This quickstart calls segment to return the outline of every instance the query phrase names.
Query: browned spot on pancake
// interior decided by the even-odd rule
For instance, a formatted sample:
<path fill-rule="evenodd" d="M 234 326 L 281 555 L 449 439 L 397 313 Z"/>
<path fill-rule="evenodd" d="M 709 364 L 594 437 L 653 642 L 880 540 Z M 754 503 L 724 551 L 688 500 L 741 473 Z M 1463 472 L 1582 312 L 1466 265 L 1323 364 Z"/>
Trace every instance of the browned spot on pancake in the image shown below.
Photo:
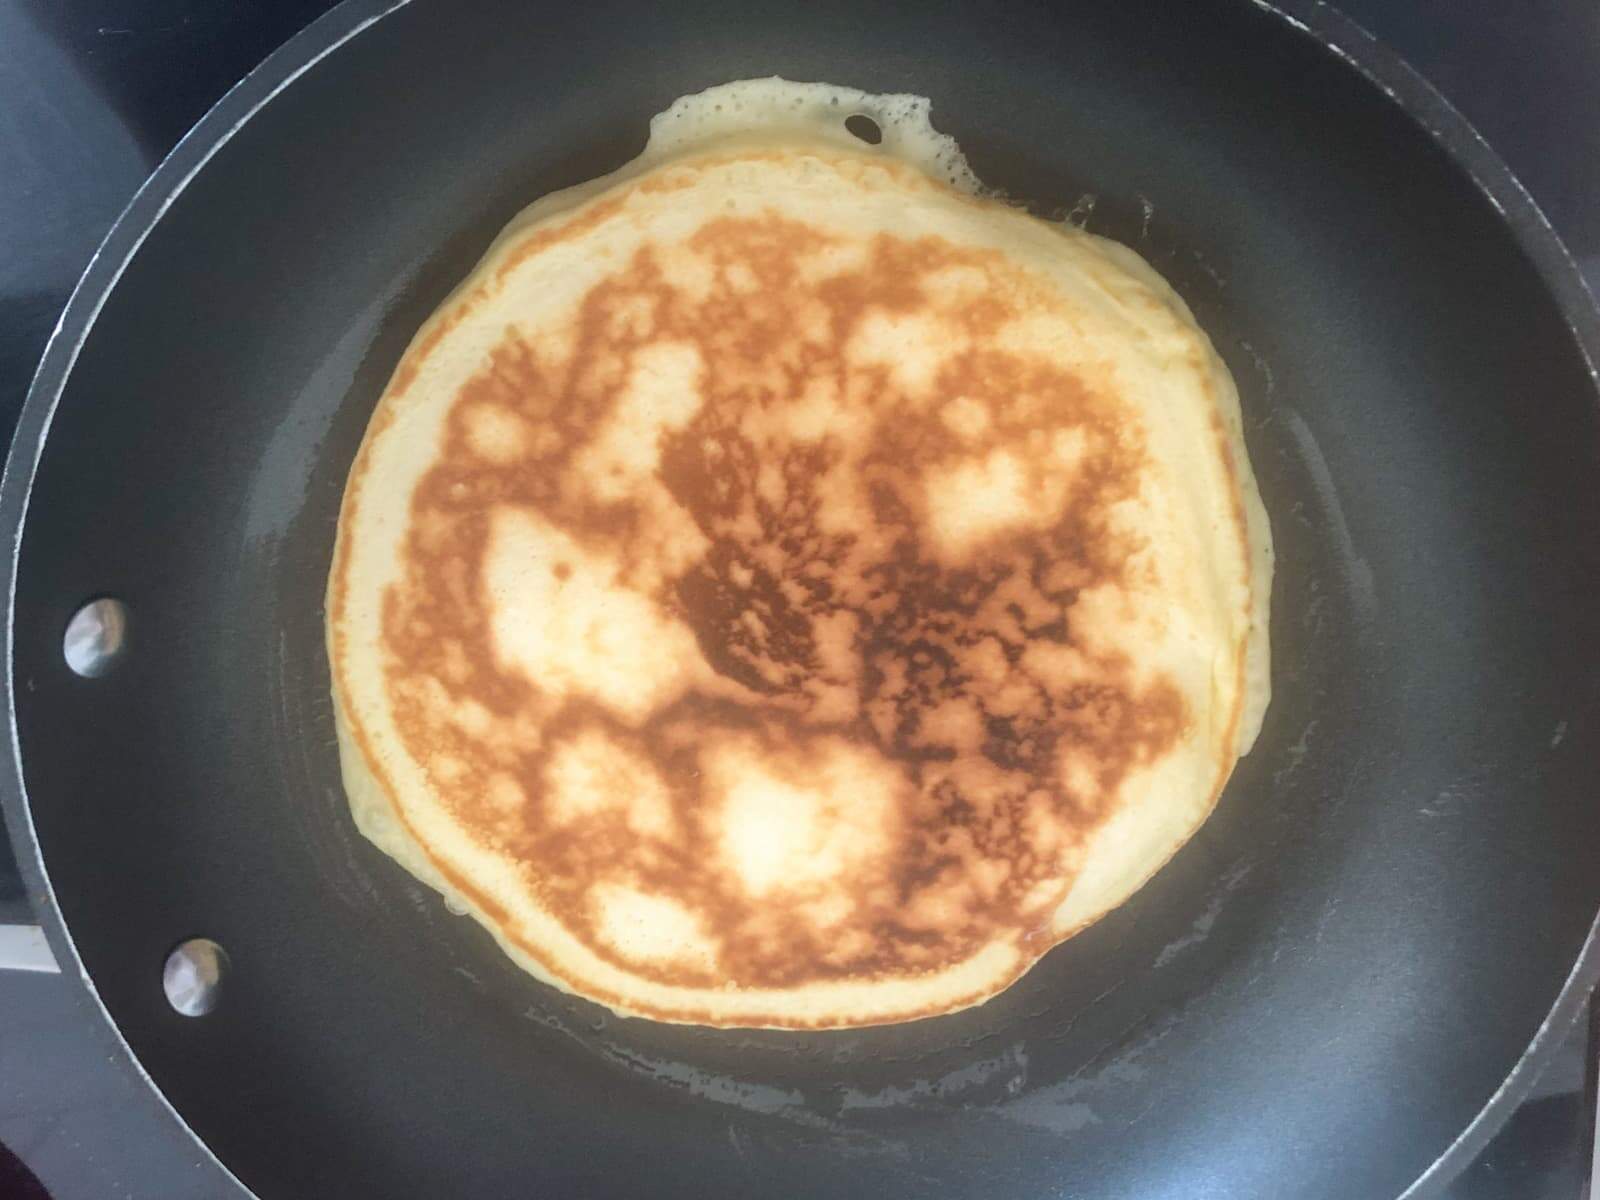
<path fill-rule="evenodd" d="M 1137 676 L 1126 657 L 1085 637 L 1073 610 L 1081 593 L 1123 585 L 1139 545 L 1118 530 L 1113 508 L 1138 493 L 1144 444 L 1106 373 L 996 348 L 1002 328 L 1024 314 L 1049 314 L 1052 301 L 1002 258 L 935 239 L 876 238 L 863 260 L 801 223 L 770 217 L 713 221 L 684 246 L 647 248 L 583 299 L 571 358 L 544 360 L 512 328 L 455 402 L 441 455 L 413 497 L 404 583 L 386 595 L 383 623 L 392 711 L 410 751 L 476 836 L 525 864 L 526 887 L 600 956 L 645 978 L 694 986 L 771 986 L 925 973 L 960 962 L 995 940 L 1024 940 L 1045 926 L 1072 881 L 1072 852 L 1111 810 L 1127 774 L 1160 758 L 1186 731 L 1190 714 L 1171 680 Z M 532 630 L 533 647 L 516 660 L 485 601 L 518 546 L 549 554 L 535 584 L 580 647 Z M 667 899 L 704 946 L 651 962 L 621 947 L 597 894 Z M 704 294 L 678 288 L 668 262 L 687 253 L 709 270 Z M 608 641 L 617 628 L 650 633 L 621 648 Z"/>
<path fill-rule="evenodd" d="M 388 393 L 391 398 L 404 394 L 415 380 L 417 370 L 461 321 L 492 294 L 494 289 L 481 286 L 442 311 L 414 344 L 408 348 L 389 385 Z M 624 203 L 622 198 L 614 197 L 585 208 L 569 219 L 558 222 L 523 239 L 513 254 L 498 266 L 494 279 L 496 284 L 503 282 L 506 276 L 530 256 L 558 242 L 578 236 L 604 223 L 620 211 Z"/>

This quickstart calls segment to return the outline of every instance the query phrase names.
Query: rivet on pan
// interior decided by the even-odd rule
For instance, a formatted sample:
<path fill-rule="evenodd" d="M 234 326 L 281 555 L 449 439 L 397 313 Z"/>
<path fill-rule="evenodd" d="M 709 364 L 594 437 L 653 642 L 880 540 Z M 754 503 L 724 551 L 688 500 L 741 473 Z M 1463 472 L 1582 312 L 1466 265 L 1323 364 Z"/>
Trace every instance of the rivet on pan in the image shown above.
<path fill-rule="evenodd" d="M 90 602 L 78 609 L 68 623 L 63 640 L 63 653 L 69 668 L 80 676 L 94 678 L 106 674 L 123 652 L 127 643 L 128 619 L 126 606 L 116 599 L 102 598 Z"/>
<path fill-rule="evenodd" d="M 229 957 L 219 944 L 207 938 L 192 938 L 178 945 L 167 957 L 162 974 L 163 989 L 169 1002 L 178 1013 L 191 1017 L 203 1016 L 215 1009 L 220 998 L 223 981 L 229 970 Z"/>

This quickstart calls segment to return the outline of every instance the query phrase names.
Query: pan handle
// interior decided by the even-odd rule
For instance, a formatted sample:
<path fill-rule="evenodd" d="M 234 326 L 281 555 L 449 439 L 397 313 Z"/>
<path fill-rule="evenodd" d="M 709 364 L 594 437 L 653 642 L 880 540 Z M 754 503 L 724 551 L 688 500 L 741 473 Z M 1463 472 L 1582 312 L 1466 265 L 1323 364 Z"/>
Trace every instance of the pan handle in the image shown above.
<path fill-rule="evenodd" d="M 18 971 L 59 973 L 59 967 L 41 927 L 30 924 L 0 925 L 0 971 Z"/>

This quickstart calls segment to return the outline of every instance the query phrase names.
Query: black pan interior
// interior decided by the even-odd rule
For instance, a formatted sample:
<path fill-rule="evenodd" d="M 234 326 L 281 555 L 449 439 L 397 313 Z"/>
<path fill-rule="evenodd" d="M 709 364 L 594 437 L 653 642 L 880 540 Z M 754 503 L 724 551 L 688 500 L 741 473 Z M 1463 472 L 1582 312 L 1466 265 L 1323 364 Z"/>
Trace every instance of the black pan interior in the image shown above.
<path fill-rule="evenodd" d="M 173 1106 L 241 1180 L 265 1197 L 746 1195 L 758 1188 L 791 1196 L 1338 1198 L 1399 1195 L 1454 1140 L 1521 1056 L 1572 969 L 1600 899 L 1592 786 L 1600 535 L 1594 382 L 1570 327 L 1499 210 L 1402 107 L 1291 22 L 1246 2 L 970 5 L 438 2 L 414 0 L 311 66 L 223 144 L 161 217 L 108 296 L 65 384 L 39 465 L 19 555 L 13 673 L 28 800 L 58 908 L 113 1019 Z M 682 92 L 770 73 L 925 95 L 986 182 L 1138 248 L 1187 298 L 1235 374 L 1280 556 L 1274 602 L 1275 699 L 1262 738 L 1202 833 L 1137 897 L 980 1009 L 910 1025 L 847 1033 L 721 1032 L 625 1020 L 536 984 L 353 831 L 340 791 L 327 696 L 321 601 L 342 481 L 374 400 L 410 335 L 512 214 L 535 196 L 607 171 L 641 148 L 647 117 Z M 177 1017 L 162 999 L 159 964 L 176 941 L 214 936 L 233 956 L 224 1004 L 201 1021 Z M 77 604 L 104 594 L 130 606 L 130 651 L 107 677 L 80 680 L 64 668 L 60 635 Z M 346 10 L 294 46 L 279 71 L 361 16 Z"/>

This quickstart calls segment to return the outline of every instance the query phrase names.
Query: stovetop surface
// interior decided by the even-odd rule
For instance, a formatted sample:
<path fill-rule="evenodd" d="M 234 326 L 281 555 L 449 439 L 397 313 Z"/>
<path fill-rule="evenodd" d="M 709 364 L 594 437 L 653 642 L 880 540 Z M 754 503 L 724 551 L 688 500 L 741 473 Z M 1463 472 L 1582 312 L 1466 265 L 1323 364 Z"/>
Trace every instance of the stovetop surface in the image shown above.
<path fill-rule="evenodd" d="M 118 213 L 160 158 L 225 90 L 294 32 L 332 5 L 326 0 L 0 0 L 0 431 L 9 437 L 39 355 L 78 275 Z M 1396 49 L 1456 104 L 1518 173 L 1600 291 L 1600 5 L 1586 0 L 1339 0 L 1336 5 Z M 0 973 L 0 1195 L 75 1200 L 127 1197 L 196 1200 L 227 1194 L 220 1174 L 166 1118 L 153 1111 L 124 1072 L 107 1069 L 104 1043 L 85 1034 L 85 1017 L 59 975 Z M 1587 1022 L 1581 1024 L 1507 1127 L 1453 1186 L 1449 1200 L 1577 1200 L 1583 1194 L 1594 1117 Z M 28 920 L 27 902 L 0 825 L 0 922 Z"/>

